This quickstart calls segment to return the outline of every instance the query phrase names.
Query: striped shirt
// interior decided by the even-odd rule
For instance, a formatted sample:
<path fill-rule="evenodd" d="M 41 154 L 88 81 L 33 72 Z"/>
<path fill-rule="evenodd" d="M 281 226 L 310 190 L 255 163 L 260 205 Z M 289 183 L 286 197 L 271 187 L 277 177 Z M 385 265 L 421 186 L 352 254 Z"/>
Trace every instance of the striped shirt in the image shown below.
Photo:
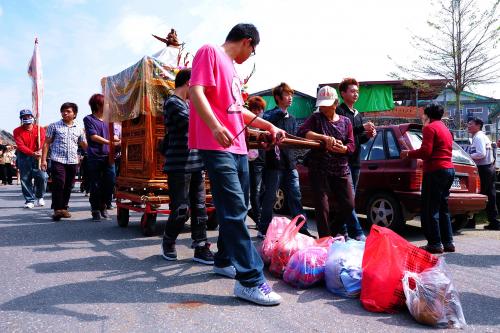
<path fill-rule="evenodd" d="M 189 108 L 185 101 L 173 94 L 165 101 L 163 110 L 165 127 L 167 131 L 165 138 L 164 150 L 164 154 L 166 158 L 164 168 L 164 172 L 188 173 L 201 171 L 204 167 L 201 157 L 196 149 L 188 149 Z"/>
<path fill-rule="evenodd" d="M 78 143 L 86 141 L 83 129 L 75 120 L 72 125 L 66 125 L 61 119 L 60 121 L 50 124 L 47 129 L 46 133 L 46 137 L 52 139 L 53 141 L 50 146 L 50 160 L 65 164 L 78 164 L 79 160 L 77 152 L 78 150 Z"/>

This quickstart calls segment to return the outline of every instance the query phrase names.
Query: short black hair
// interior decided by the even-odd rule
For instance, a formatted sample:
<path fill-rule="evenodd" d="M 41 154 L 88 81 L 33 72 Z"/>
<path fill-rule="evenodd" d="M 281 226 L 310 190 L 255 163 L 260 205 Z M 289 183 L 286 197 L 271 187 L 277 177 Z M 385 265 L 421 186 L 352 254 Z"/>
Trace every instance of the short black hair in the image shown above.
<path fill-rule="evenodd" d="M 226 42 L 237 42 L 243 39 L 248 38 L 252 38 L 251 46 L 256 47 L 260 42 L 260 38 L 259 33 L 257 29 L 253 24 L 243 23 L 239 23 L 233 27 L 229 33 L 226 38 Z"/>
<path fill-rule="evenodd" d="M 65 109 L 71 108 L 76 116 L 78 112 L 78 108 L 77 104 L 70 102 L 66 102 L 62 104 L 60 108 L 60 112 L 61 112 Z"/>
<path fill-rule="evenodd" d="M 190 80 L 191 74 L 191 69 L 181 69 L 177 74 L 175 78 L 175 87 L 178 88 L 183 86 Z"/>
<path fill-rule="evenodd" d="M 444 109 L 441 105 L 432 103 L 434 104 L 432 104 L 428 105 L 424 110 L 424 114 L 428 116 L 430 119 L 437 120 L 441 120 L 444 114 Z"/>
<path fill-rule="evenodd" d="M 482 129 L 484 124 L 483 120 L 477 117 L 475 117 L 469 120 L 470 121 L 471 121 L 475 123 L 475 125 L 479 125 L 481 131 Z"/>

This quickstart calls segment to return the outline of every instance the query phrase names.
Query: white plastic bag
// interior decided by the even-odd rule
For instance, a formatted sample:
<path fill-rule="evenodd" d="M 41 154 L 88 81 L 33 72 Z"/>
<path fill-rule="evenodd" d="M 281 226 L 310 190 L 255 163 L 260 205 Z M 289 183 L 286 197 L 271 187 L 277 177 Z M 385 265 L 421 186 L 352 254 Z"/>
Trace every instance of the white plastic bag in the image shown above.
<path fill-rule="evenodd" d="M 437 265 L 420 273 L 406 272 L 402 280 L 403 288 L 406 298 L 406 303 L 409 310 L 413 317 L 420 323 L 441 328 L 464 328 L 466 324 L 458 294 L 452 283 L 449 274 L 447 273 L 444 259 L 440 258 Z"/>
<path fill-rule="evenodd" d="M 341 296 L 354 298 L 359 296 L 361 290 L 362 268 L 362 262 L 365 244 L 366 243 L 354 240 L 349 240 L 346 242 L 336 242 L 331 245 L 328 251 L 328 258 L 325 267 L 325 280 L 327 289 L 333 293 Z"/>

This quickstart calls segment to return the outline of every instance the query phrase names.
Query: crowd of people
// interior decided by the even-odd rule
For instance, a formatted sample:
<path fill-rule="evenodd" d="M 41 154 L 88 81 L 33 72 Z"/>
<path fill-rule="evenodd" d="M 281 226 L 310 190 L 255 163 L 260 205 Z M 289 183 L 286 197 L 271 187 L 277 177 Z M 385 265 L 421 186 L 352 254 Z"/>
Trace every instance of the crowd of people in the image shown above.
<path fill-rule="evenodd" d="M 277 188 L 283 188 L 291 216 L 303 214 L 296 156 L 292 150 L 278 145 L 288 134 L 322 142 L 323 149 L 311 150 L 304 159 L 314 191 L 318 237 L 339 236 L 364 241 L 365 237 L 354 209 L 355 192 L 360 172 L 360 146 L 377 134 L 373 123 L 364 121 L 361 113 L 353 107 L 359 96 L 359 83 L 353 78 L 344 79 L 339 86 L 342 104 L 335 89 L 325 85 L 317 93 L 316 111 L 299 127 L 295 118 L 288 110 L 293 102 L 294 91 L 287 83 L 281 83 L 272 90 L 276 107 L 267 111 L 264 99 L 258 96 L 251 97 L 246 104 L 241 95 L 241 83 L 233 63 L 242 64 L 255 53 L 261 37 L 253 24 L 238 24 L 232 28 L 222 46 L 204 45 L 196 52 L 191 69 L 179 70 L 175 80 L 175 88 L 164 104 L 164 122 L 167 132 L 162 149 L 166 158 L 164 167 L 169 189 L 171 213 L 166 223 L 161 246 L 161 256 L 168 261 L 177 260 L 176 241 L 186 222 L 190 217 L 193 260 L 212 266 L 215 273 L 235 280 L 234 296 L 262 305 L 278 305 L 282 299 L 267 283 L 263 273 L 264 264 L 253 243 L 246 225 L 247 213 L 258 227 L 258 237 L 264 238 L 272 220 Z M 68 207 L 75 176 L 83 150 L 86 159 L 82 169 L 87 176 L 85 188 L 90 194 L 89 200 L 92 220 L 107 219 L 116 177 L 115 163 L 109 163 L 110 145 L 121 146 L 119 129 L 112 134 L 103 118 L 104 95 L 95 93 L 89 100 L 91 114 L 83 118 L 83 126 L 76 120 L 79 106 L 69 101 L 60 107 L 61 120 L 49 125 L 46 130 L 35 123 L 31 110 L 20 110 L 21 125 L 14 130 L 17 152 L 17 161 L 26 208 L 43 205 L 49 169 L 51 178 L 53 221 L 71 217 Z M 451 151 L 452 136 L 441 120 L 443 108 L 433 104 L 425 109 L 422 147 L 414 151 L 401 151 L 401 158 L 419 158 L 424 160 L 424 174 L 422 188 L 422 223 L 428 243 L 424 248 L 432 253 L 455 252 L 447 203 L 454 172 Z M 481 134 L 481 123 L 474 119 L 469 126 L 475 149 L 471 156 L 478 163 L 481 182 L 494 176 L 491 157 L 491 144 Z M 207 210 L 205 202 L 205 171 L 209 177 L 219 228 L 216 253 L 211 252 L 207 237 Z M 244 131 L 248 126 L 269 132 L 272 149 L 247 150 Z M 498 229 L 495 190 L 485 185 L 484 191 L 489 197 L 488 216 L 490 229 Z M 315 238 L 305 223 L 300 233 Z"/>

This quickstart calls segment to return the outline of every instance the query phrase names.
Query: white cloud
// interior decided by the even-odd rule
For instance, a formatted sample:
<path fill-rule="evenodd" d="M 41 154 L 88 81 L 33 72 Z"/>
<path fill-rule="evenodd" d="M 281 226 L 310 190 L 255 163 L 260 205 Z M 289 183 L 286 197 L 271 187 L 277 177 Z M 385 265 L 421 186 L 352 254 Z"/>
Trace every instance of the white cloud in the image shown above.
<path fill-rule="evenodd" d="M 3 9 L 1 5 L 0 7 L 0 16 L 4 15 L 3 14 Z"/>
<path fill-rule="evenodd" d="M 164 37 L 164 34 L 170 30 L 170 28 L 163 19 L 157 16 L 139 15 L 130 14 L 122 18 L 116 27 L 117 34 L 124 43 L 126 47 L 136 54 L 139 55 L 151 54 L 161 49 L 160 44 L 151 35 L 152 33 Z"/>

